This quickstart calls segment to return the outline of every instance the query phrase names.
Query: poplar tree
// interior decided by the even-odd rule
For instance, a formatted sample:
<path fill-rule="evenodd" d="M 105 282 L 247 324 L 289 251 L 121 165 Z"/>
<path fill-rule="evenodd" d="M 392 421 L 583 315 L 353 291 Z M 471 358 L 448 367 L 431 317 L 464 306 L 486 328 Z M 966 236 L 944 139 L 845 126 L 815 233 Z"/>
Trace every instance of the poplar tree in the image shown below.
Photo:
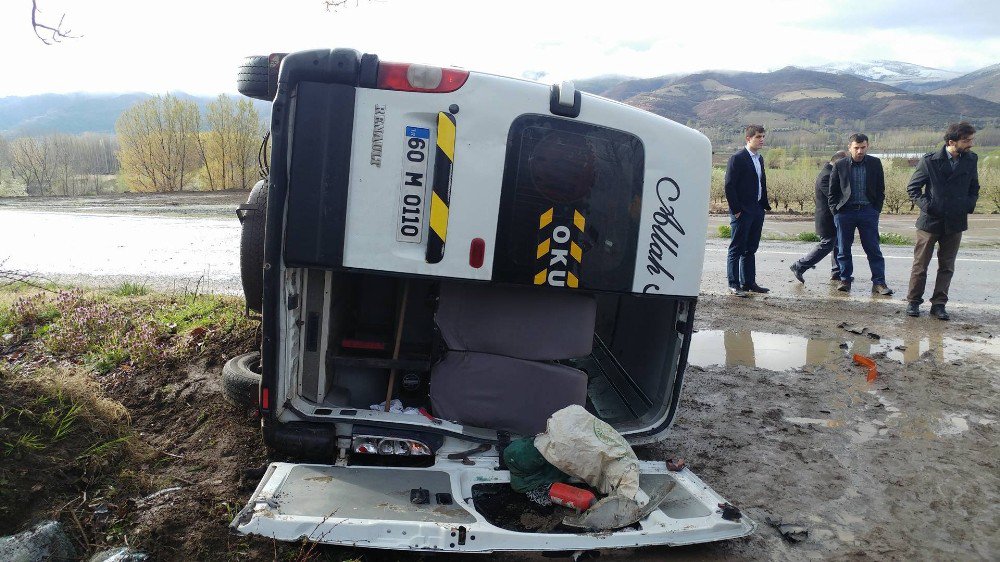
<path fill-rule="evenodd" d="M 196 102 L 179 99 L 169 94 L 161 97 L 157 96 L 135 105 L 123 112 L 116 123 L 116 131 L 120 147 L 119 160 L 125 184 L 131 190 L 149 192 L 176 192 L 190 186 L 201 163 L 198 152 L 198 132 L 200 128 L 200 116 Z"/>

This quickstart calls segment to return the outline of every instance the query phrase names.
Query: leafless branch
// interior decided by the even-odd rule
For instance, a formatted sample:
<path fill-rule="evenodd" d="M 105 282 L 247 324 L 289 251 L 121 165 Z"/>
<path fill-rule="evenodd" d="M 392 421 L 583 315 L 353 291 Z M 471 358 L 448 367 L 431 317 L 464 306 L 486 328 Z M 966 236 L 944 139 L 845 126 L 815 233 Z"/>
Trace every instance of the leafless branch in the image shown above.
<path fill-rule="evenodd" d="M 324 4 L 326 11 L 337 11 L 345 6 L 345 5 L 354 3 L 355 8 L 358 4 L 358 0 L 324 0 L 322 3 Z"/>
<path fill-rule="evenodd" d="M 327 12 L 336 12 L 345 8 L 356 8 L 361 4 L 362 0 L 325 0 L 321 2 L 324 5 Z M 373 2 L 377 0 L 364 0 L 368 2 Z"/>
<path fill-rule="evenodd" d="M 47 283 L 50 281 L 28 272 L 16 270 L 7 270 L 2 267 L 7 260 L 0 260 L 0 287 L 21 283 L 41 290 L 52 291 L 49 287 L 44 286 L 42 283 Z"/>
<path fill-rule="evenodd" d="M 53 27 L 49 25 L 39 22 L 38 16 L 41 12 L 38 7 L 37 0 L 32 0 L 32 11 L 31 20 L 34 31 L 36 35 L 44 44 L 49 45 L 59 42 L 64 39 L 81 37 L 72 34 L 69 28 L 63 29 L 64 24 L 65 14 L 61 15 L 57 26 Z"/>

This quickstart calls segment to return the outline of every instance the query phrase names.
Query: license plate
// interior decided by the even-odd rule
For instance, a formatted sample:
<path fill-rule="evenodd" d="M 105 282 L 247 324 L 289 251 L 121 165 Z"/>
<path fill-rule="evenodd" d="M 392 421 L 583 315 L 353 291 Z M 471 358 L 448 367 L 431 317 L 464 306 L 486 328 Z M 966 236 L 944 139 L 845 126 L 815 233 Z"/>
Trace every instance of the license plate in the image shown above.
<path fill-rule="evenodd" d="M 427 189 L 427 175 L 430 131 L 426 128 L 407 126 L 405 130 L 405 142 L 399 198 L 396 240 L 400 242 L 423 243 L 425 222 L 424 218 Z"/>

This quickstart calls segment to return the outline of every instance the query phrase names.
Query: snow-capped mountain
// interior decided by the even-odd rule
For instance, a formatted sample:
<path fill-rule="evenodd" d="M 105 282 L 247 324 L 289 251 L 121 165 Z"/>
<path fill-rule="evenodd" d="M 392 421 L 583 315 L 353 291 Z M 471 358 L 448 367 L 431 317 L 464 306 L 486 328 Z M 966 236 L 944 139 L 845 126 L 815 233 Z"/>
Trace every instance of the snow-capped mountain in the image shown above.
<path fill-rule="evenodd" d="M 964 75 L 960 72 L 926 67 L 899 61 L 878 60 L 863 62 L 846 62 L 834 63 L 808 68 L 814 70 L 830 73 L 851 75 L 911 91 L 924 91 L 947 81 Z"/>

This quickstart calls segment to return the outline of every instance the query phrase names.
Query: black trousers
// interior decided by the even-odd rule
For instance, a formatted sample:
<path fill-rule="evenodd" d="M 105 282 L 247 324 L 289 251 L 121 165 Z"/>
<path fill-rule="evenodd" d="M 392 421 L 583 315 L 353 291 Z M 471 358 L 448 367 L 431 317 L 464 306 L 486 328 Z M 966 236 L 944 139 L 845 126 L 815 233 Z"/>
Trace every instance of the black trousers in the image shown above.
<path fill-rule="evenodd" d="M 836 254 L 835 252 L 837 240 L 835 234 L 834 236 L 821 238 L 820 242 L 807 254 L 795 262 L 796 269 L 803 271 L 816 265 L 827 255 L 831 255 L 831 278 L 835 277 L 839 278 L 840 269 L 836 259 Z"/>
<path fill-rule="evenodd" d="M 756 284 L 755 273 L 755 254 L 759 246 L 765 214 L 763 208 L 753 210 L 744 210 L 738 218 L 731 214 L 731 242 L 728 250 L 727 261 L 727 271 L 728 283 L 730 287 L 746 287 Z"/>

